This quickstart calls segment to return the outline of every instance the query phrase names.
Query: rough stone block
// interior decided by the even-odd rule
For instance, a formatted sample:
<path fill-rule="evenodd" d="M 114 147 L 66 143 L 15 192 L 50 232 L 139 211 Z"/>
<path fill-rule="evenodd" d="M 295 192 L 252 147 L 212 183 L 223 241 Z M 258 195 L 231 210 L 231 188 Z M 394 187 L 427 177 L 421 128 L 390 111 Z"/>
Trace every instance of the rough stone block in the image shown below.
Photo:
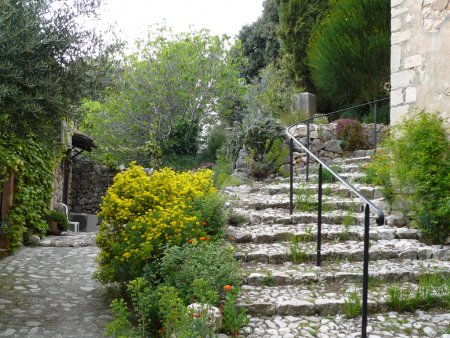
<path fill-rule="evenodd" d="M 416 55 L 405 57 L 403 61 L 403 66 L 406 70 L 407 69 L 418 67 L 422 65 L 423 59 L 421 55 L 420 54 L 416 54 Z"/>
<path fill-rule="evenodd" d="M 408 9 L 407 7 L 398 7 L 394 8 L 391 8 L 391 17 L 393 18 L 405 13 L 409 10 Z M 391 3 L 391 7 L 393 7 L 392 5 Z"/>
<path fill-rule="evenodd" d="M 403 70 L 405 71 L 396 72 L 391 74 L 391 86 L 392 90 L 403 88 L 409 86 L 412 82 L 414 78 L 414 71 L 410 70 Z"/>
<path fill-rule="evenodd" d="M 409 109 L 409 105 L 404 105 L 396 107 L 391 107 L 390 113 L 390 117 L 391 125 L 397 125 L 401 123 L 402 119 L 407 113 Z"/>
<path fill-rule="evenodd" d="M 403 92 L 401 88 L 400 89 L 396 89 L 391 91 L 391 101 L 390 99 L 391 106 L 397 106 L 403 104 L 404 102 Z"/>
<path fill-rule="evenodd" d="M 296 110 L 308 113 L 311 117 L 312 116 L 317 113 L 316 95 L 306 92 L 304 93 L 302 93 L 295 95 L 295 104 Z"/>
<path fill-rule="evenodd" d="M 406 31 L 394 32 L 391 35 L 391 45 L 395 45 L 408 40 L 411 38 L 411 31 L 407 30 Z"/>
<path fill-rule="evenodd" d="M 405 103 L 409 103 L 416 102 L 417 98 L 417 89 L 414 87 L 407 87 L 405 91 Z"/>
<path fill-rule="evenodd" d="M 404 0 L 391 0 L 391 7 L 394 7 L 399 5 L 403 3 Z"/>
<path fill-rule="evenodd" d="M 400 18 L 393 18 L 391 21 L 391 32 L 393 32 L 399 30 L 401 26 L 401 22 Z"/>

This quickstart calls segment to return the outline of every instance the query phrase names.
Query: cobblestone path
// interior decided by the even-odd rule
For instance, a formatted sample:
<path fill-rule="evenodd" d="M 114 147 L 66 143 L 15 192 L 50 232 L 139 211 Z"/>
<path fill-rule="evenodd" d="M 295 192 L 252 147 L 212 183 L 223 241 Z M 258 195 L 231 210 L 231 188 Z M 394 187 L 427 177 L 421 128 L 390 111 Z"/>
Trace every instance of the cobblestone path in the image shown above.
<path fill-rule="evenodd" d="M 0 260 L 0 337 L 98 337 L 102 337 L 105 324 L 111 320 L 109 305 L 113 297 L 108 290 L 92 279 L 92 274 L 95 269 L 95 258 L 99 249 L 93 245 L 94 233 L 85 234 L 75 236 L 49 237 L 41 244 L 51 246 L 29 247 L 24 247 L 12 255 Z"/>

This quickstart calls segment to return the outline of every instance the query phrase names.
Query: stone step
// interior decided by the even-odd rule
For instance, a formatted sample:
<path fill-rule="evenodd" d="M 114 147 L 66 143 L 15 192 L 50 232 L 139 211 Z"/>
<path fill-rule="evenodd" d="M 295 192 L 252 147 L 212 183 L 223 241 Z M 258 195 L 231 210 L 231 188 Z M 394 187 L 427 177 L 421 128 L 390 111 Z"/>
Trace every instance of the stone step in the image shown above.
<path fill-rule="evenodd" d="M 321 282 L 362 282 L 363 265 L 362 262 L 332 262 L 320 267 L 311 264 L 301 263 L 299 264 L 288 262 L 276 265 L 255 262 L 241 263 L 241 267 L 244 277 L 244 284 L 256 286 L 302 285 Z M 450 261 L 444 261 L 433 259 L 424 261 L 416 260 L 405 259 L 401 260 L 377 260 L 370 262 L 369 267 L 370 284 L 393 282 L 408 281 L 418 281 L 420 276 L 433 274 L 450 273 Z"/>
<path fill-rule="evenodd" d="M 366 163 L 358 162 L 344 163 L 346 162 L 331 162 L 326 164 L 334 171 L 340 175 L 342 173 L 347 173 L 362 172 L 363 168 Z M 316 163 L 311 163 L 309 169 L 309 174 L 317 174 L 320 166 Z M 306 175 L 306 164 L 305 166 L 297 167 L 295 169 L 295 175 Z"/>
<path fill-rule="evenodd" d="M 358 282 L 330 282 L 327 281 L 304 285 L 262 286 L 245 285 L 241 286 L 238 301 L 238 305 L 247 309 L 249 315 L 264 316 L 270 316 L 279 315 L 284 316 L 319 315 L 323 316 L 341 314 L 345 313 L 344 307 L 344 303 L 349 301 L 352 293 L 356 294 L 360 300 L 362 296 L 362 283 Z M 389 305 L 391 299 L 389 296 L 391 290 L 398 287 L 406 295 L 411 295 L 405 297 L 410 298 L 417 293 L 419 286 L 418 282 L 406 281 L 408 282 L 384 283 L 369 285 L 368 300 L 369 309 L 371 313 L 378 313 L 393 309 Z M 450 292 L 448 284 L 441 284 L 436 286 L 429 292 L 434 296 L 444 301 L 446 296 Z M 447 278 L 443 274 L 440 279 Z M 435 308 L 443 304 L 436 305 Z"/>
<path fill-rule="evenodd" d="M 234 208 L 234 213 L 240 215 L 246 224 L 252 225 L 263 224 L 277 224 L 290 225 L 316 223 L 317 221 L 317 211 L 311 212 L 303 212 L 295 211 L 291 216 L 288 209 L 274 208 L 270 208 L 262 210 L 249 210 L 245 208 Z M 340 224 L 347 223 L 351 225 L 364 225 L 364 213 L 360 212 L 357 213 L 343 210 L 334 210 L 332 211 L 327 211 L 322 213 L 322 222 L 328 224 Z M 371 212 L 370 215 L 370 224 L 376 227 L 376 215 Z"/>
<path fill-rule="evenodd" d="M 300 242 L 296 243 L 286 242 L 278 242 L 267 244 L 241 243 L 235 244 L 236 250 L 235 256 L 239 260 L 245 262 L 257 262 L 273 264 L 280 264 L 286 262 L 311 262 L 315 261 L 316 253 L 316 244 L 311 242 Z M 400 258 L 413 260 L 434 258 L 442 260 L 450 260 L 450 246 L 429 246 L 417 240 L 397 239 L 392 240 L 385 240 L 371 241 L 371 245 L 369 251 L 371 261 L 386 259 L 396 259 Z M 328 242 L 322 243 L 321 254 L 323 261 L 334 261 L 338 260 L 357 261 L 363 261 L 363 241 L 347 241 L 345 242 Z"/>
<path fill-rule="evenodd" d="M 236 201 L 248 199 L 269 200 L 286 198 L 288 201 L 289 195 L 289 183 L 267 184 L 256 182 L 250 186 L 248 185 L 244 185 L 233 187 L 228 187 L 224 189 L 225 195 L 229 196 L 231 201 Z M 354 197 L 353 193 L 340 183 L 323 183 L 323 198 L 331 197 L 348 198 Z M 383 197 L 381 190 L 378 186 L 377 188 L 361 184 L 355 184 L 354 187 L 365 197 L 371 200 L 374 199 L 378 199 Z M 298 191 L 300 189 L 307 192 L 316 198 L 317 198 L 317 183 L 313 183 L 307 184 L 303 181 L 296 181 L 294 184 L 294 191 Z"/>
<path fill-rule="evenodd" d="M 297 337 L 308 338 L 318 337 L 323 338 L 359 338 L 361 335 L 361 320 L 360 316 L 350 319 L 341 314 L 334 316 L 283 316 L 277 315 L 268 317 L 260 316 L 261 317 L 250 316 L 249 323 L 240 330 L 240 335 L 249 338 L 274 337 L 293 338 Z M 391 337 L 402 338 L 413 337 L 417 338 L 432 337 L 448 338 L 448 328 L 450 324 L 450 313 L 440 310 L 432 309 L 426 312 L 421 310 L 406 313 L 389 312 L 381 314 L 368 315 L 368 330 L 369 337 Z"/>
<path fill-rule="evenodd" d="M 251 196 L 242 196 L 237 200 L 230 204 L 242 208 L 246 208 L 258 210 L 271 209 L 277 208 L 284 209 L 289 209 L 289 195 L 283 195 L 267 196 L 261 195 L 255 195 Z M 323 196 L 322 201 L 322 207 L 324 212 L 330 210 L 343 210 L 357 212 L 363 212 L 365 203 L 358 198 L 338 198 L 331 196 Z M 300 197 L 302 201 L 307 201 L 306 205 L 314 209 L 317 208 L 317 202 L 318 200 L 317 195 L 306 197 L 302 195 L 304 197 Z M 304 207 L 293 204 L 296 206 L 296 210 L 301 211 Z M 294 203 L 298 199 L 294 196 Z"/>
<path fill-rule="evenodd" d="M 308 224 L 287 225 L 279 224 L 268 224 L 248 225 L 236 227 L 234 226 L 229 226 L 226 231 L 228 238 L 235 243 L 270 243 L 283 241 L 287 241 L 295 236 L 300 240 L 306 242 L 316 241 L 317 235 L 317 223 L 312 223 Z M 364 230 L 362 226 L 347 226 L 331 224 L 322 224 L 322 240 L 329 241 L 362 240 L 364 235 Z M 373 227 L 370 231 L 370 239 L 374 240 L 391 239 L 399 238 L 402 239 L 417 239 L 419 234 L 418 230 L 405 227 L 399 228 L 383 226 Z"/>

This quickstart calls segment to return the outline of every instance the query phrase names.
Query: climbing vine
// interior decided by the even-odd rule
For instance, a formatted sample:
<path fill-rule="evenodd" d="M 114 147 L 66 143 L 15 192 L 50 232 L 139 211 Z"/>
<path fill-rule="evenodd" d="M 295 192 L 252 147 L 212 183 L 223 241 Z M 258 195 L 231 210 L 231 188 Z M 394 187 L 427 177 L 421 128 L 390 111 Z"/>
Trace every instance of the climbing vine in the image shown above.
<path fill-rule="evenodd" d="M 36 135 L 29 134 L 18 136 L 0 136 L 0 183 L 2 184 L 7 181 L 9 169 L 15 173 L 15 181 L 14 202 L 12 207 L 8 212 L 6 223 L 9 229 L 5 234 L 10 241 L 10 249 L 13 250 L 21 245 L 24 233 L 30 228 L 39 235 L 44 235 L 48 229 L 48 225 L 45 219 L 49 209 L 49 204 L 52 193 L 53 170 L 59 158 L 58 153 L 58 147 L 48 140 L 37 139 Z"/>

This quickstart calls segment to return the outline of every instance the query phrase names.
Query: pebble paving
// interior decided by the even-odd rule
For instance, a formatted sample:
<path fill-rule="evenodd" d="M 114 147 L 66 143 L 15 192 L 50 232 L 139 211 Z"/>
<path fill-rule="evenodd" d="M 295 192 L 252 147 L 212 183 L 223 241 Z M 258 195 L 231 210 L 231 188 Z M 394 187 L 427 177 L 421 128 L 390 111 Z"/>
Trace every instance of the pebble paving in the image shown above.
<path fill-rule="evenodd" d="M 105 325 L 111 320 L 109 305 L 113 297 L 110 291 L 92 279 L 92 275 L 95 270 L 95 258 L 99 249 L 93 245 L 95 233 L 82 233 L 69 236 L 47 237 L 39 247 L 23 247 L 13 254 L 0 260 L 0 337 L 102 337 Z"/>

